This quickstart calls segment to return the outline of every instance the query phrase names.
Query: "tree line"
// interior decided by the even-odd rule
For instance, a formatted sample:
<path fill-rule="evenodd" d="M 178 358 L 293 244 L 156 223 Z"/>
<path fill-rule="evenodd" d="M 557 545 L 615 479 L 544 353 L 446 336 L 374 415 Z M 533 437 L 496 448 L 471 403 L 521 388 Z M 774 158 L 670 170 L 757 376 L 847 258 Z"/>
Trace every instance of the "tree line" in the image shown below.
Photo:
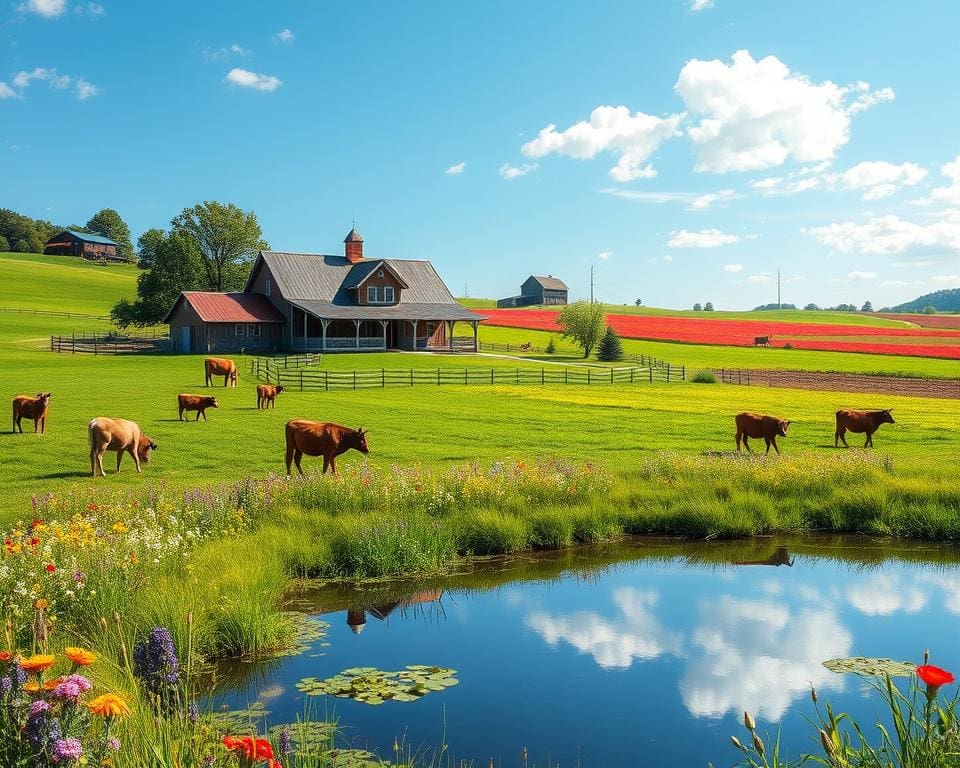
<path fill-rule="evenodd" d="M 69 230 L 98 235 L 114 240 L 118 245 L 118 254 L 129 260 L 135 257 L 129 228 L 116 210 L 108 208 L 102 209 L 96 213 L 83 225 L 75 224 L 62 226 L 43 219 L 35 219 L 4 207 L 0 212 L 0 252 L 42 253 L 47 242 L 56 235 L 65 230 Z"/>

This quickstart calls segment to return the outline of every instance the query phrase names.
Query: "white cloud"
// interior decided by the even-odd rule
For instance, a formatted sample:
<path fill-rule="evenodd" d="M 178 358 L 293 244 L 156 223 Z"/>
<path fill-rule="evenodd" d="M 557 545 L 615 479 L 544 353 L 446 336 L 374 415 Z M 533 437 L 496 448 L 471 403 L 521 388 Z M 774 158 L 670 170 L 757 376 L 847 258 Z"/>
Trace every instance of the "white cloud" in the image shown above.
<path fill-rule="evenodd" d="M 615 618 L 604 617 L 594 612 L 584 612 L 556 615 L 537 611 L 526 617 L 526 625 L 538 633 L 551 647 L 565 641 L 581 653 L 591 655 L 596 663 L 603 668 L 628 668 L 636 660 L 650 660 L 666 654 L 677 656 L 681 653 L 682 636 L 664 628 L 653 613 L 660 597 L 655 590 L 644 591 L 629 587 L 615 589 L 612 599 L 620 614 Z"/>
<path fill-rule="evenodd" d="M 741 238 L 737 235 L 725 233 L 718 229 L 706 229 L 698 231 L 690 231 L 682 229 L 671 233 L 671 237 L 667 244 L 670 248 L 714 248 L 739 242 Z"/>
<path fill-rule="evenodd" d="M 813 236 L 821 243 L 845 252 L 858 252 L 866 254 L 897 254 L 918 248 L 960 251 L 960 222 L 948 220 L 938 221 L 928 224 L 919 224 L 901 219 L 894 214 L 869 219 L 868 223 L 844 222 L 804 229 L 805 233 Z"/>
<path fill-rule="evenodd" d="M 899 165 L 884 161 L 866 161 L 853 166 L 841 175 L 842 184 L 846 189 L 863 190 L 863 201 L 877 200 L 895 193 L 901 187 L 918 185 L 927 175 L 927 171 L 916 164 L 907 162 Z"/>
<path fill-rule="evenodd" d="M 864 581 L 847 588 L 846 595 L 848 602 L 861 613 L 870 616 L 888 616 L 898 613 L 916 613 L 923 609 L 927 602 L 927 596 L 915 585 L 909 584 L 897 574 L 876 574 Z"/>
<path fill-rule="evenodd" d="M 535 163 L 530 164 L 525 164 L 518 166 L 512 166 L 509 164 L 503 164 L 499 169 L 500 176 L 507 180 L 512 180 L 526 175 L 536 170 L 539 166 Z"/>
<path fill-rule="evenodd" d="M 55 69 L 40 68 L 36 68 L 31 71 L 20 71 L 13 78 L 12 83 L 18 88 L 23 89 L 29 86 L 31 82 L 35 80 L 48 82 L 51 88 L 62 90 L 70 87 L 71 79 L 69 76 L 59 75 Z"/>
<path fill-rule="evenodd" d="M 709 9 L 713 7 L 713 0 L 691 0 L 690 5 L 690 10 L 693 12 L 698 12 Z"/>
<path fill-rule="evenodd" d="M 445 174 L 450 175 L 458 175 L 462 173 L 465 169 L 466 164 L 464 160 L 462 162 L 452 165 L 445 170 Z"/>
<path fill-rule="evenodd" d="M 86 100 L 98 94 L 98 88 L 94 85 L 81 77 L 76 80 L 76 95 L 79 100 Z"/>
<path fill-rule="evenodd" d="M 602 261 L 607 261 L 612 257 L 613 253 L 611 250 L 606 250 L 598 253 L 597 258 Z"/>
<path fill-rule="evenodd" d="M 252 52 L 248 49 L 245 49 L 236 42 L 231 45 L 215 49 L 209 47 L 205 48 L 202 55 L 205 60 L 210 61 L 222 60 L 232 56 L 247 56 Z"/>
<path fill-rule="evenodd" d="M 759 284 L 764 285 L 776 282 L 775 276 L 768 273 L 760 274 L 751 275 L 746 278 L 746 282 L 749 284 Z"/>
<path fill-rule="evenodd" d="M 591 159 L 604 150 L 619 155 L 618 163 L 608 172 L 611 178 L 619 182 L 656 177 L 656 172 L 647 161 L 664 140 L 679 134 L 678 126 L 683 116 L 677 114 L 662 118 L 640 112 L 632 114 L 627 106 L 599 106 L 592 111 L 589 121 L 581 121 L 562 131 L 557 131 L 555 123 L 541 130 L 536 139 L 524 144 L 521 150 L 526 157 L 539 158 L 555 153 L 581 159 Z"/>
<path fill-rule="evenodd" d="M 952 275 L 945 275 L 935 276 L 931 278 L 931 281 L 941 286 L 948 287 L 960 287 L 960 274 L 954 274 Z"/>
<path fill-rule="evenodd" d="M 960 154 L 955 159 L 945 164 L 941 168 L 941 174 L 951 182 L 947 185 L 933 189 L 928 199 L 919 202 L 928 203 L 936 202 L 950 206 L 960 206 Z"/>
<path fill-rule="evenodd" d="M 239 68 L 232 68 L 226 77 L 225 80 L 231 84 L 241 87 L 268 92 L 274 91 L 283 83 L 276 77 L 258 73 Z"/>
<path fill-rule="evenodd" d="M 289 44 L 294 42 L 295 38 L 294 33 L 289 28 L 285 28 L 272 37 L 275 42 Z"/>
<path fill-rule="evenodd" d="M 84 3 L 81 3 L 74 8 L 74 12 L 78 15 L 96 18 L 105 14 L 105 9 L 103 5 L 96 2 L 88 2 Z"/>
<path fill-rule="evenodd" d="M 734 191 L 730 189 L 726 189 L 713 193 L 709 193 L 699 196 L 692 201 L 690 208 L 696 210 L 700 210 L 707 209 L 715 203 L 728 201 L 732 199 L 736 196 Z"/>
<path fill-rule="evenodd" d="M 878 276 L 877 272 L 867 271 L 859 271 L 855 270 L 848 273 L 847 280 L 852 281 L 868 281 L 875 280 Z"/>
<path fill-rule="evenodd" d="M 28 0 L 17 7 L 21 12 L 32 13 L 48 18 L 56 18 L 63 14 L 66 9 L 66 0 Z"/>
<path fill-rule="evenodd" d="M 687 131 L 699 151 L 696 170 L 719 173 L 768 169 L 779 166 L 791 158 L 799 162 L 816 162 L 831 159 L 849 139 L 850 116 L 873 104 L 892 99 L 892 90 L 871 92 L 865 82 L 844 88 L 830 81 L 815 84 L 807 76 L 793 72 L 778 58 L 769 56 L 757 61 L 744 49 L 733 54 L 730 65 L 718 60 L 705 61 L 694 59 L 684 64 L 675 87 L 688 111 L 700 120 Z"/>
<path fill-rule="evenodd" d="M 722 267 L 722 271 L 728 273 L 741 273 L 744 268 L 742 264 L 727 264 Z"/>
<path fill-rule="evenodd" d="M 15 98 L 20 95 L 12 88 L 4 82 L 0 80 L 0 100 L 4 99 Z"/>

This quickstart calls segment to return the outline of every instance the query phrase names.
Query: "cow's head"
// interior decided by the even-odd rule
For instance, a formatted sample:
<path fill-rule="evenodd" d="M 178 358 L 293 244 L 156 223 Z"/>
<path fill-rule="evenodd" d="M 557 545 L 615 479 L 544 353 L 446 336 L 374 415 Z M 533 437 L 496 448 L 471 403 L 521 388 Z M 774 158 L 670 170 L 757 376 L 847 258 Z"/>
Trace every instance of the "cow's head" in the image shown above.
<path fill-rule="evenodd" d="M 368 455 L 369 451 L 366 441 L 366 433 L 361 426 L 358 430 L 349 432 L 345 434 L 341 441 L 341 445 L 344 445 L 347 449 L 351 448 Z"/>
<path fill-rule="evenodd" d="M 220 407 L 215 396 L 210 396 L 205 399 L 207 407 L 218 408 Z"/>
<path fill-rule="evenodd" d="M 45 393 L 41 392 L 37 394 L 38 404 L 43 407 L 47 407 L 51 396 L 50 392 Z"/>
<path fill-rule="evenodd" d="M 158 449 L 157 444 L 150 438 L 145 435 L 141 435 L 139 441 L 137 450 L 138 456 L 141 462 L 148 463 L 150 458 L 150 451 Z"/>
<path fill-rule="evenodd" d="M 880 425 L 884 423 L 894 424 L 895 422 L 890 409 L 886 409 L 878 412 L 879 420 Z"/>
<path fill-rule="evenodd" d="M 777 432 L 778 436 L 787 436 L 788 428 L 792 421 L 784 420 L 779 420 Z"/>
<path fill-rule="evenodd" d="M 281 384 L 276 386 L 276 394 L 279 394 L 285 391 L 285 386 Z"/>

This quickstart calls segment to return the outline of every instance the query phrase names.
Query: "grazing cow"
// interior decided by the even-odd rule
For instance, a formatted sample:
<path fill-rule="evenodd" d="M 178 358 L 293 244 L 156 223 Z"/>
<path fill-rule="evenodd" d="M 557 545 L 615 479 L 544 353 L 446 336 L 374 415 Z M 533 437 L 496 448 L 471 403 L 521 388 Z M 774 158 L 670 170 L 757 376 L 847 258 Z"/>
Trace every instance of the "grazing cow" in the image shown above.
<path fill-rule="evenodd" d="M 842 409 L 836 412 L 835 448 L 841 440 L 845 447 L 849 447 L 845 437 L 846 431 L 857 433 L 866 433 L 865 447 L 873 447 L 873 434 L 885 423 L 894 424 L 895 422 L 890 409 L 871 411 L 861 411 Z"/>
<path fill-rule="evenodd" d="M 215 396 L 201 396 L 189 394 L 178 394 L 179 419 L 183 421 L 183 415 L 185 411 L 197 411 L 196 421 L 199 421 L 201 414 L 206 422 L 207 420 L 205 414 L 206 408 L 218 408 L 219 406 Z"/>
<path fill-rule="evenodd" d="M 266 409 L 272 405 L 275 409 L 275 402 L 276 396 L 285 391 L 284 385 L 257 384 L 257 409 Z"/>
<path fill-rule="evenodd" d="M 206 386 L 212 386 L 212 380 L 214 376 L 224 376 L 224 387 L 231 386 L 236 388 L 238 376 L 237 369 L 234 361 L 228 359 L 214 358 L 205 358 L 204 362 L 205 370 L 205 378 Z"/>
<path fill-rule="evenodd" d="M 367 454 L 366 434 L 362 428 L 355 430 L 332 423 L 323 423 L 300 419 L 288 421 L 285 427 L 286 449 L 286 475 L 290 476 L 291 460 L 295 463 L 298 470 L 302 476 L 301 460 L 304 455 L 323 457 L 323 474 L 330 467 L 333 475 L 336 475 L 335 458 L 351 449 Z"/>
<path fill-rule="evenodd" d="M 779 456 L 780 452 L 776 441 L 777 436 L 787 436 L 787 431 L 791 422 L 771 416 L 752 413 L 740 413 L 735 418 L 737 451 L 741 451 L 741 440 L 744 447 L 750 452 L 748 438 L 763 438 L 766 444 L 766 452 L 768 455 L 771 445 Z"/>
<path fill-rule="evenodd" d="M 35 433 L 44 434 L 46 417 L 51 393 L 40 392 L 34 397 L 24 395 L 15 397 L 12 402 L 13 432 L 16 433 L 18 429 L 21 434 L 23 433 L 21 420 L 25 418 L 35 420 Z"/>
<path fill-rule="evenodd" d="M 119 472 L 122 457 L 125 451 L 132 456 L 138 473 L 141 473 L 141 462 L 145 463 L 149 461 L 150 451 L 158 448 L 157 444 L 142 432 L 139 425 L 135 422 L 127 420 L 103 417 L 96 417 L 88 423 L 88 437 L 90 449 L 90 459 L 92 475 L 96 478 L 98 469 L 100 476 L 105 476 L 103 465 L 103 455 L 108 450 L 115 451 L 117 455 L 117 472 Z"/>

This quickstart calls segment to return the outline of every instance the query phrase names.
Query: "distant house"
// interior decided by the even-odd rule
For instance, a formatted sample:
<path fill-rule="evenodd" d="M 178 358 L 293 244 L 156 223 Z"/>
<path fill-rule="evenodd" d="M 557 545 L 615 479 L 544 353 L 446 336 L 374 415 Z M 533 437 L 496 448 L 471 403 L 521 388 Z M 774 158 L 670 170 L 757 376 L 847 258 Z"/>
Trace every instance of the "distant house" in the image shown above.
<path fill-rule="evenodd" d="M 70 230 L 65 230 L 48 240 L 44 248 L 43 254 L 56 255 L 66 255 L 80 257 L 90 260 L 95 260 L 117 262 L 124 262 L 128 260 L 118 253 L 118 243 L 106 237 Z"/>
<path fill-rule="evenodd" d="M 270 251 L 259 252 L 242 294 L 183 292 L 163 322 L 169 323 L 174 351 L 201 352 L 271 349 L 319 351 L 402 350 L 477 350 L 477 326 L 485 318 L 459 306 L 429 261 L 398 259 L 368 259 L 363 256 L 363 237 L 354 229 L 346 236 L 344 256 Z M 470 336 L 455 336 L 457 323 L 470 325 Z"/>
<path fill-rule="evenodd" d="M 562 281 L 552 276 L 531 276 L 521 285 L 521 295 L 503 299 L 497 301 L 497 307 L 515 307 L 535 305 L 566 305 L 568 301 L 568 286 Z"/>

